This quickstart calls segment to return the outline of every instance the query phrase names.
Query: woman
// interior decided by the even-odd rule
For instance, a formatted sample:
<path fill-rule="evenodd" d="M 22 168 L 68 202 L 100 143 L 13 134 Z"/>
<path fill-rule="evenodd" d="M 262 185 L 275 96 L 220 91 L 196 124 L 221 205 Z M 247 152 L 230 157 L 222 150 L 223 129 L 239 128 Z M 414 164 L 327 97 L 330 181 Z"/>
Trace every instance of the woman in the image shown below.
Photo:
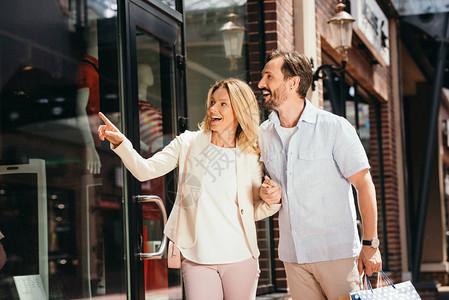
<path fill-rule="evenodd" d="M 182 195 L 178 195 L 164 232 L 172 241 L 175 237 L 178 219 L 178 210 L 180 210 L 177 244 L 183 256 L 182 267 L 186 296 L 188 300 L 217 299 L 254 299 L 259 273 L 257 258 L 259 254 L 257 243 L 255 221 L 272 215 L 280 209 L 280 204 L 269 204 L 262 201 L 259 195 L 263 175 L 257 143 L 259 112 L 257 102 L 251 88 L 245 83 L 236 79 L 227 79 L 217 83 L 209 90 L 207 102 L 207 113 L 197 132 L 187 131 L 177 137 L 165 148 L 148 159 L 144 159 L 133 149 L 131 144 L 104 115 L 100 114 L 106 125 L 100 126 L 98 132 L 101 140 L 107 139 L 112 143 L 111 147 L 121 158 L 126 167 L 140 181 L 148 180 L 165 174 L 179 166 L 179 174 L 183 174 L 185 164 L 185 185 L 182 191 Z"/>

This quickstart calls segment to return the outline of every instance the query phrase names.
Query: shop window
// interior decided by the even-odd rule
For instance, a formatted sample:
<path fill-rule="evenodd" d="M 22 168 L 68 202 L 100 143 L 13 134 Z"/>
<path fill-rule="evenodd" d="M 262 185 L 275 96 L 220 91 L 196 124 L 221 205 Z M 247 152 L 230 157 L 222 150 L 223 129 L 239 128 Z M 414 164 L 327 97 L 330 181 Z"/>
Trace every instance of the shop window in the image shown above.
<path fill-rule="evenodd" d="M 187 68 L 187 86 L 188 106 L 189 126 L 192 131 L 198 129 L 198 123 L 202 121 L 206 112 L 205 105 L 208 90 L 215 82 L 225 78 L 232 77 L 238 78 L 247 81 L 246 35 L 243 43 L 242 56 L 233 62 L 226 57 L 225 46 L 222 34 L 220 31 L 224 24 L 230 21 L 229 14 L 233 13 L 237 15 L 235 22 L 246 28 L 247 20 L 246 0 L 242 0 L 229 2 L 224 2 L 219 0 L 207 1 L 185 0 L 185 4 L 186 36 Z"/>
<path fill-rule="evenodd" d="M 126 295 L 122 209 L 122 187 L 117 184 L 121 166 L 120 160 L 112 153 L 107 145 L 99 140 L 96 131 L 100 122 L 96 114 L 101 109 L 120 127 L 118 120 L 117 21 L 117 4 L 115 0 L 79 1 L 60 0 L 56 1 L 46 0 L 24 4 L 20 2 L 2 2 L 0 30 L 0 179 L 0 238 L 7 255 L 7 261 L 0 273 L 0 299 L 73 299 L 103 297 L 113 294 Z M 32 296 L 22 295 L 27 285 L 34 288 Z"/>

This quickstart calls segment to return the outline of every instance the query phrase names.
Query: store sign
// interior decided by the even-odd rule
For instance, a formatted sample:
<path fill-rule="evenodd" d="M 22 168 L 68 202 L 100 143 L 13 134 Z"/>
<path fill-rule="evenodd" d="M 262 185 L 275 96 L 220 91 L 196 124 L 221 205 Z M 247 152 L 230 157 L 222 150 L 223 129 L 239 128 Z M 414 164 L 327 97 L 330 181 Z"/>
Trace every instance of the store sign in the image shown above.
<path fill-rule="evenodd" d="M 13 276 L 14 280 L 17 291 L 19 295 L 20 300 L 46 300 L 49 298 L 45 294 L 43 286 L 40 275 L 26 275 L 24 276 Z"/>
<path fill-rule="evenodd" d="M 392 3 L 396 10 L 401 16 L 410 15 L 430 14 L 437 13 L 443 13 L 449 11 L 449 0 L 391 0 Z"/>
<path fill-rule="evenodd" d="M 353 26 L 353 28 L 356 33 L 370 50 L 379 62 L 384 65 L 389 65 L 389 27 L 388 20 L 378 5 L 375 0 L 358 0 L 356 1 L 351 1 L 351 14 L 356 20 Z"/>

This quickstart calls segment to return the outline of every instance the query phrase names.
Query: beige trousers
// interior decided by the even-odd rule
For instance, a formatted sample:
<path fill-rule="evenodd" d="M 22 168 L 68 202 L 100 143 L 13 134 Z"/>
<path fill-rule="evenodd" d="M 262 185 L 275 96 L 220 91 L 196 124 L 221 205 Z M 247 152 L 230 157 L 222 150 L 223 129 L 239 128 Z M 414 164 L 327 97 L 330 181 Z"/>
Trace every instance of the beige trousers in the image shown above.
<path fill-rule="evenodd" d="M 285 269 L 287 277 L 287 281 L 292 300 L 338 300 L 339 296 L 344 296 L 361 289 L 361 278 L 358 273 L 357 264 L 357 258 L 350 258 L 346 259 L 336 260 L 330 261 L 304 264 L 288 263 L 284 262 Z"/>

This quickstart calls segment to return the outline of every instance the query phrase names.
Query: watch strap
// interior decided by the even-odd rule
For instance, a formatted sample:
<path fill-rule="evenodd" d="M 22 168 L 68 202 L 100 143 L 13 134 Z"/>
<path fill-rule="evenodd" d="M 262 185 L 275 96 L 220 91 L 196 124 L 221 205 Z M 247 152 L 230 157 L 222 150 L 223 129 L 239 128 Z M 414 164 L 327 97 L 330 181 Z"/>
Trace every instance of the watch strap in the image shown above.
<path fill-rule="evenodd" d="M 380 243 L 379 239 L 378 238 L 374 238 L 370 240 L 362 240 L 362 245 L 374 247 L 372 248 L 378 248 Z"/>

